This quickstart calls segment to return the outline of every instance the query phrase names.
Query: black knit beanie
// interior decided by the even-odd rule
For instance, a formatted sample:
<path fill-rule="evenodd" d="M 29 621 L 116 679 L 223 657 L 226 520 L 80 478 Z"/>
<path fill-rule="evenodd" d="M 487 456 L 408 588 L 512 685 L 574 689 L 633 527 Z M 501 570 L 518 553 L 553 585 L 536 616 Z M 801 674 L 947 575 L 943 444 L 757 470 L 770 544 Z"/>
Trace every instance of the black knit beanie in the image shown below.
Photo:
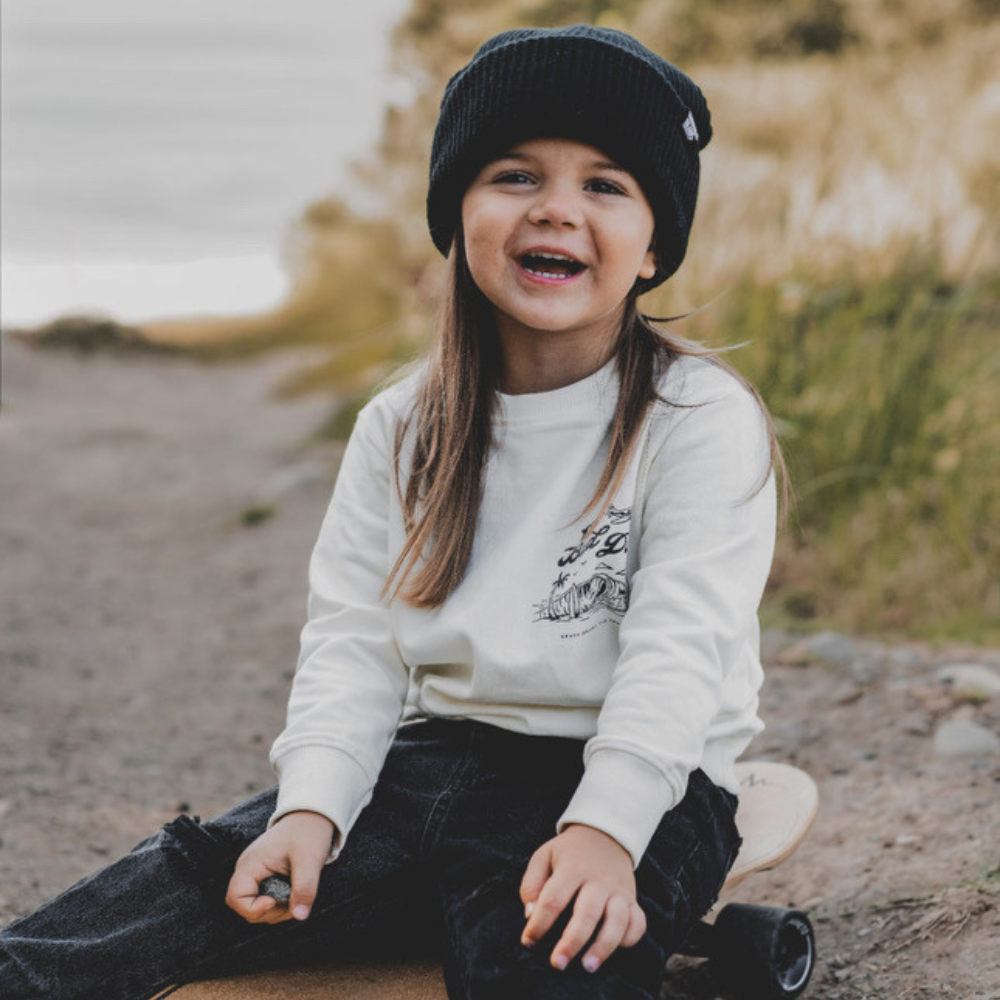
<path fill-rule="evenodd" d="M 684 257 L 696 204 L 699 176 L 699 153 L 712 136 L 710 113 L 702 92 L 686 75 L 624 32 L 585 25 L 552 29 L 516 29 L 499 34 L 482 45 L 471 60 L 446 86 L 432 148 L 427 214 L 432 240 L 446 256 L 460 218 L 461 203 L 468 185 L 486 162 L 522 141 L 537 138 L 569 138 L 599 148 L 634 175 L 653 209 L 656 228 L 657 274 L 642 285 L 644 290 L 657 286 L 677 270 Z"/>

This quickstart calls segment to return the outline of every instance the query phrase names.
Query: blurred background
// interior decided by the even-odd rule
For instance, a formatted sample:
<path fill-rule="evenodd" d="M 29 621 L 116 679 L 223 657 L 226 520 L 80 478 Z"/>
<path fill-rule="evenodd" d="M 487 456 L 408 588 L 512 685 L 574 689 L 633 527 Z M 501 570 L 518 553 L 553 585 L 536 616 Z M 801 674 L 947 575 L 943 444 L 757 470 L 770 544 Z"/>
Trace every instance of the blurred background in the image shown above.
<path fill-rule="evenodd" d="M 45 344 L 165 346 L 215 360 L 308 346 L 308 359 L 282 387 L 288 393 L 322 392 L 337 404 L 326 431 L 342 438 L 374 385 L 421 350 L 431 328 L 442 263 L 428 239 L 422 210 L 430 138 L 443 85 L 485 37 L 511 26 L 589 22 L 628 30 L 691 73 L 714 109 L 715 137 L 703 156 L 703 186 L 689 257 L 677 276 L 643 302 L 653 316 L 701 311 L 676 325 L 677 332 L 732 351 L 726 357 L 757 384 L 776 418 L 796 497 L 782 536 L 764 611 L 769 625 L 1000 643 L 1000 0 L 407 0 L 240 2 L 236 0 L 174 0 L 170 5 L 122 0 L 5 0 L 3 7 L 3 326 Z"/>
<path fill-rule="evenodd" d="M 388 68 L 390 26 L 403 12 L 406 0 L 368 0 L 364 5 L 308 0 L 248 4 L 239 0 L 178 0 L 169 4 L 120 0 L 8 0 L 2 8 L 3 96 L 3 324 L 36 322 L 70 310 L 102 309 L 126 321 L 196 312 L 232 313 L 274 305 L 286 292 L 279 251 L 288 223 L 307 202 L 343 187 L 349 161 L 375 144 L 384 106 L 393 96 Z"/>

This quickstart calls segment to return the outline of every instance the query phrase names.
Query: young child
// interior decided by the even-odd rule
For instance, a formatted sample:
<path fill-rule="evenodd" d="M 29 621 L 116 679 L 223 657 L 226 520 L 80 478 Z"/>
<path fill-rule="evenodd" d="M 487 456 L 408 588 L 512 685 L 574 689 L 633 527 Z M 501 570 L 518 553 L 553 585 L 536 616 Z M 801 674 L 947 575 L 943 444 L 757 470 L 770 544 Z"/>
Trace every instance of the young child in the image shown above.
<path fill-rule="evenodd" d="M 206 824 L 181 816 L 120 861 L 85 880 L 0 935 L 0 996 L 13 1000 L 145 1000 L 177 983 L 283 964 L 411 950 L 430 941 L 442 954 L 451 999 L 656 998 L 667 958 L 715 899 L 737 851 L 735 760 L 758 730 L 758 607 L 773 549 L 777 449 L 768 419 L 753 390 L 716 360 L 656 329 L 636 310 L 637 295 L 669 278 L 684 257 L 697 194 L 700 151 L 712 136 L 708 107 L 693 81 L 623 32 L 578 26 L 506 32 L 487 42 L 446 88 L 433 145 L 427 206 L 431 235 L 450 266 L 435 352 L 419 371 L 377 396 L 358 417 L 312 560 L 309 611 L 285 729 L 271 751 L 280 785 Z M 263 880 L 275 874 L 292 883 L 288 901 Z"/>

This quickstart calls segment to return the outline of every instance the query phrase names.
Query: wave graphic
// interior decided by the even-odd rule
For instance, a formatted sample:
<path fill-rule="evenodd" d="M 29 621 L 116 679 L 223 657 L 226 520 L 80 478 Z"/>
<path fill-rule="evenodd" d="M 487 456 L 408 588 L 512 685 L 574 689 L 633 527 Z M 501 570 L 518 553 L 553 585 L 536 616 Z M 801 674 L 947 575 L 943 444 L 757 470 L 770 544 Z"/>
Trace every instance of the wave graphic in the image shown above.
<path fill-rule="evenodd" d="M 622 577 L 605 573 L 598 573 L 581 584 L 574 584 L 558 594 L 553 594 L 545 601 L 535 605 L 536 614 L 535 621 L 544 620 L 562 622 L 586 619 L 598 609 L 606 609 L 619 614 L 624 614 L 628 607 L 629 597 L 629 585 Z"/>

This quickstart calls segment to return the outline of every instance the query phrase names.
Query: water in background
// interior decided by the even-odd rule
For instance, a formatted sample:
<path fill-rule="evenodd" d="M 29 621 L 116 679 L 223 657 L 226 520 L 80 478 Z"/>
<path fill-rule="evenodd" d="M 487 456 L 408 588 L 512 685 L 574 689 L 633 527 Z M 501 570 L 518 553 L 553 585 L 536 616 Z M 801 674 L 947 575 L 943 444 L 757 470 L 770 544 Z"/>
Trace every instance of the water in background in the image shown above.
<path fill-rule="evenodd" d="M 2 11 L 2 323 L 35 323 L 69 311 L 103 311 L 123 320 L 206 312 L 239 313 L 277 302 L 286 284 L 279 263 L 283 236 L 290 220 L 312 199 L 333 192 L 351 198 L 346 165 L 376 140 L 386 100 L 405 97 L 388 73 L 388 33 L 407 0 L 51 0 L 4 0 Z"/>

